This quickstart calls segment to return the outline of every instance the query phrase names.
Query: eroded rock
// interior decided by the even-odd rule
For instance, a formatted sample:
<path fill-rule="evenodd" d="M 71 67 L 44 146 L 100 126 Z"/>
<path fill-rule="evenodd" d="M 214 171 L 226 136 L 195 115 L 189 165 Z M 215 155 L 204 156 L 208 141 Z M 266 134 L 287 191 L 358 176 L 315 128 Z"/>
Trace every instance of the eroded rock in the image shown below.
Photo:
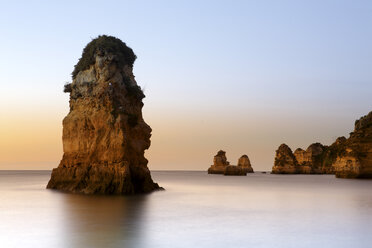
<path fill-rule="evenodd" d="M 309 146 L 306 151 L 297 148 L 292 156 L 290 148 L 284 144 L 280 146 L 277 151 L 272 173 L 285 173 L 292 174 L 296 173 L 307 174 L 334 174 L 338 177 L 343 178 L 372 178 L 372 111 L 368 114 L 355 122 L 355 127 L 349 138 L 341 137 L 337 138 L 335 142 L 329 146 L 325 146 L 319 143 L 315 143 Z"/>
<path fill-rule="evenodd" d="M 298 173 L 298 163 L 292 151 L 289 146 L 285 144 L 281 144 L 277 150 L 276 149 L 276 154 L 273 168 L 272 169 L 272 173 L 277 174 L 291 174 Z"/>
<path fill-rule="evenodd" d="M 153 182 L 147 165 L 148 161 L 144 156 L 144 151 L 150 147 L 151 128 L 143 121 L 142 112 L 144 94 L 134 79 L 132 69 L 133 59 L 132 63 L 127 62 L 129 57 L 135 58 L 134 52 L 118 39 L 108 36 L 100 36 L 86 46 L 95 49 L 94 54 L 86 48 L 79 62 L 74 71 L 74 81 L 66 88 L 70 95 L 70 111 L 63 121 L 63 157 L 58 167 L 53 170 L 47 188 L 79 193 L 92 194 L 130 194 L 150 192 L 160 187 Z M 80 71 L 75 70 L 78 66 L 85 68 Z M 82 64 L 85 60 L 92 64 Z"/>
<path fill-rule="evenodd" d="M 221 150 L 214 156 L 213 163 L 208 170 L 208 174 L 224 174 L 225 168 L 230 164 L 227 160 L 226 156 L 226 152 L 222 150 Z"/>
<path fill-rule="evenodd" d="M 343 145 L 338 149 L 336 161 L 334 163 L 336 177 L 345 178 L 372 178 L 372 111 L 367 115 L 362 117 L 355 122 L 354 132 L 350 133 L 350 137 L 347 139 L 343 139 L 336 141 Z"/>
<path fill-rule="evenodd" d="M 291 150 L 287 145 L 281 145 L 278 150 L 276 156 L 274 165 L 272 173 L 277 174 L 317 174 L 332 173 L 333 171 L 331 164 L 327 165 L 324 163 L 327 152 L 328 147 L 324 146 L 319 143 L 312 143 L 306 150 L 306 151 L 298 147 L 292 155 Z"/>
<path fill-rule="evenodd" d="M 239 158 L 237 166 L 242 168 L 246 173 L 253 173 L 254 171 L 252 167 L 249 159 L 247 155 L 243 155 Z"/>
<path fill-rule="evenodd" d="M 243 155 L 243 156 L 239 158 L 237 167 L 236 165 L 230 165 L 230 164 L 227 160 L 225 151 L 220 150 L 214 157 L 213 161 L 214 163 L 212 164 L 208 170 L 208 174 L 214 174 L 235 175 L 245 175 L 248 173 L 253 173 L 253 169 L 251 165 L 250 161 L 247 155 Z"/>

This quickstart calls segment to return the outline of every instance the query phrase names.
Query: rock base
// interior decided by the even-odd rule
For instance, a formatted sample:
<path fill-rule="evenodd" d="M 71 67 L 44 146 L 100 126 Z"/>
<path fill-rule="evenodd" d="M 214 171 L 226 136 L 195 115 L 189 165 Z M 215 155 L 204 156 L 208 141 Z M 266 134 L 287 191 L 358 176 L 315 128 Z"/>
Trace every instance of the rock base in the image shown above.
<path fill-rule="evenodd" d="M 151 179 L 149 171 L 147 176 L 136 177 L 130 170 L 128 166 L 123 163 L 117 163 L 119 164 L 101 165 L 91 165 L 87 166 L 81 165 L 62 168 L 60 167 L 53 169 L 50 181 L 47 186 L 48 189 L 55 189 L 67 192 L 89 194 L 124 194 L 128 195 L 140 193 L 147 193 L 161 188 L 155 183 Z"/>
<path fill-rule="evenodd" d="M 248 171 L 243 168 L 239 166 L 234 166 L 230 165 L 225 168 L 224 175 L 226 176 L 230 175 L 235 176 L 246 176 Z"/>

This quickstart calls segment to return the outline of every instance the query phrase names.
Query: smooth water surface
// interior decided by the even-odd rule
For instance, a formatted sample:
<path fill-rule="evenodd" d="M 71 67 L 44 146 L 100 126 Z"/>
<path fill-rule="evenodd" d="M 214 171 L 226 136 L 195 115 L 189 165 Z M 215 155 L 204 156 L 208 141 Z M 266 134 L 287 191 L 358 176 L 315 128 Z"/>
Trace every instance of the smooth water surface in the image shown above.
<path fill-rule="evenodd" d="M 117 247 L 136 248 L 149 247 L 153 248 L 202 247 L 224 248 L 247 247 L 289 248 L 314 247 L 372 247 L 372 180 L 357 180 L 337 179 L 330 175 L 276 175 L 256 173 L 243 177 L 229 177 L 218 175 L 208 175 L 204 172 L 152 171 L 153 179 L 167 190 L 146 195 L 134 196 L 88 196 L 62 193 L 44 189 L 50 177 L 50 171 L 0 171 L 0 247 Z"/>

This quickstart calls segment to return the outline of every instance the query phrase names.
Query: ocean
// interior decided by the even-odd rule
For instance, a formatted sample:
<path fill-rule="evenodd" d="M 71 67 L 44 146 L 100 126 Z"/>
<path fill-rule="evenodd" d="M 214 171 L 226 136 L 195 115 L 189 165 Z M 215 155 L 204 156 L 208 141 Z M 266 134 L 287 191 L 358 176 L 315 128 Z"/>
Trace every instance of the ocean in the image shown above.
<path fill-rule="evenodd" d="M 44 189 L 50 177 L 50 171 L 0 171 L 0 247 L 41 247 L 66 248 L 75 247 L 174 248 L 209 247 L 213 248 L 242 247 L 289 248 L 372 247 L 372 180 L 337 179 L 332 175 L 276 175 L 256 173 L 241 177 L 216 175 L 209 175 L 205 172 L 187 171 L 152 171 L 152 177 L 166 190 L 144 195 L 130 196 L 90 196 L 65 193 Z"/>

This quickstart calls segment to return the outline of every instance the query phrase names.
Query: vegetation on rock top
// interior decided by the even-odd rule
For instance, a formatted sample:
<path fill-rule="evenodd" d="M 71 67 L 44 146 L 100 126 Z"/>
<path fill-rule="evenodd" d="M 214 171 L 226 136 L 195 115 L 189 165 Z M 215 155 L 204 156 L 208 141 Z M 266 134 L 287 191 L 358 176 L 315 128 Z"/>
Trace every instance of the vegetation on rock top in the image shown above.
<path fill-rule="evenodd" d="M 74 70 L 72 73 L 72 78 L 75 79 L 78 73 L 84 70 L 89 69 L 90 65 L 95 64 L 95 55 L 98 53 L 107 54 L 109 53 L 117 55 L 117 62 L 119 66 L 130 65 L 128 66 L 133 66 L 135 59 L 136 61 L 136 56 L 131 48 L 126 45 L 126 44 L 116 37 L 104 35 L 100 35 L 87 44 L 83 51 L 82 55 L 78 62 L 75 66 Z"/>

